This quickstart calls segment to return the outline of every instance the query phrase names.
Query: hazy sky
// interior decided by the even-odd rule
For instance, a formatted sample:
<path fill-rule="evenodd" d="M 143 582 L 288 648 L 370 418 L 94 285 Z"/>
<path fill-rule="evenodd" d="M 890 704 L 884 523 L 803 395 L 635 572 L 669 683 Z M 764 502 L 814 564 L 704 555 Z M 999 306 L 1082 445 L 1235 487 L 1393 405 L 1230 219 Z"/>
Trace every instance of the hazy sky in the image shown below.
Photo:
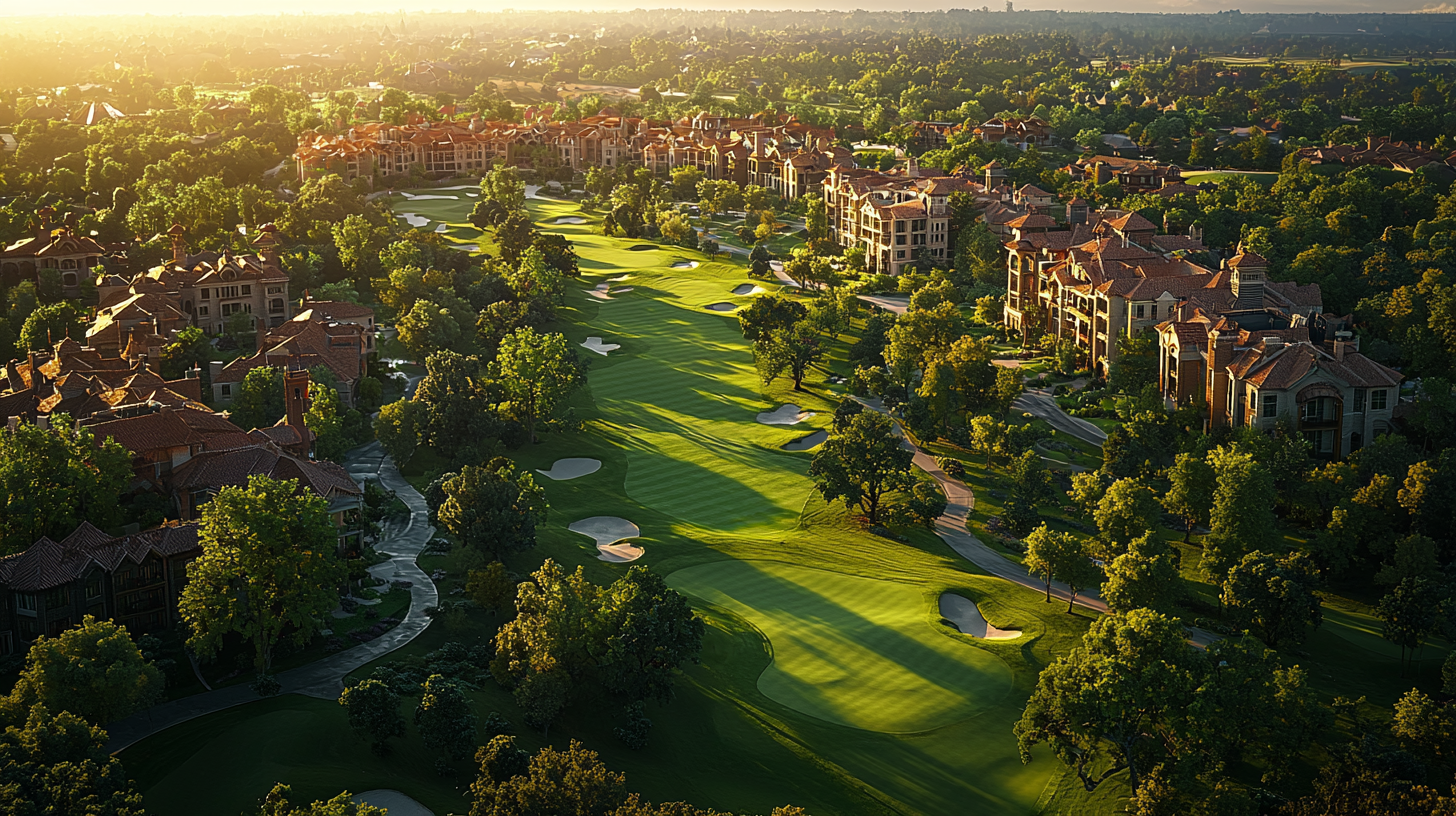
<path fill-rule="evenodd" d="M 988 6 L 999 11 L 1005 0 L 954 0 L 940 3 L 933 0 L 846 0 L 838 3 L 821 0 L 750 0 L 745 5 L 719 0 L 510 0 L 494 3 L 465 0 L 450 2 L 427 0 L 416 5 L 403 6 L 398 0 L 313 0 L 305 5 L 311 13 L 395 12 L 403 7 L 409 10 L 494 11 L 509 8 L 537 10 L 625 10 L 637 8 L 660 8 L 741 9 L 745 7 L 771 9 L 810 9 L 926 10 Z M 1101 11 L 1173 12 L 1207 13 L 1238 8 L 1246 12 L 1355 12 L 1456 11 L 1456 0 L 1263 0 L 1252 2 L 1237 0 L 1103 0 L 1094 6 Z M 196 15 L 297 13 L 302 5 L 295 0 L 253 0 L 229 4 L 192 0 L 51 0 L 39 4 L 10 0 L 0 3 L 0 16 L 124 14 Z M 1015 0 L 1017 8 L 1038 9 L 1089 10 L 1085 0 Z"/>

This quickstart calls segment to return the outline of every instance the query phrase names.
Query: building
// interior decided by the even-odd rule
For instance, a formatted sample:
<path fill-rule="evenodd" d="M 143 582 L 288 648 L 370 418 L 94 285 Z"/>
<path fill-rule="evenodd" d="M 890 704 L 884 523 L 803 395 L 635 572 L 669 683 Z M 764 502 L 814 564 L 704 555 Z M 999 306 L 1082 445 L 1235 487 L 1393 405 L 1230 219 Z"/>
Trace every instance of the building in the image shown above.
<path fill-rule="evenodd" d="M 518 123 L 483 120 L 429 122 L 417 117 L 402 125 L 375 123 L 357 125 L 341 136 L 302 133 L 295 156 L 301 181 L 323 173 L 334 173 L 349 181 L 364 179 L 370 182 L 415 174 L 430 178 L 481 174 L 499 163 L 543 169 L 560 166 L 580 173 L 591 167 L 613 167 L 635 162 L 663 176 L 685 165 L 699 168 L 707 178 L 732 180 L 742 185 L 757 184 L 790 198 L 817 190 L 823 174 L 831 164 L 852 165 L 851 151 L 831 146 L 833 130 L 815 128 L 789 116 L 769 117 L 761 115 L 738 119 L 702 113 L 675 121 L 655 121 L 623 116 L 610 107 L 596 115 L 572 122 L 538 121 Z"/>
<path fill-rule="evenodd" d="M 1054 134 L 1050 124 L 1036 117 L 1024 119 L 998 117 L 990 120 L 972 129 L 972 134 L 982 142 L 1007 144 L 1025 150 L 1033 146 L 1039 147 L 1049 145 Z"/>
<path fill-rule="evenodd" d="M 93 277 L 107 251 L 91 238 L 77 234 L 74 215 L 59 223 L 53 222 L 55 211 L 47 206 L 38 212 L 39 223 L 33 236 L 22 239 L 0 249 L 0 287 L 9 288 L 25 280 L 35 281 L 42 270 L 50 269 L 59 272 L 65 293 L 69 296 L 76 295 L 83 277 Z"/>
<path fill-rule="evenodd" d="M 954 192 L 980 190 L 980 185 L 936 171 L 922 172 L 913 158 L 902 172 L 883 173 L 846 167 L 831 167 L 821 185 L 829 218 L 830 238 L 845 248 L 858 246 L 864 249 L 867 269 L 872 272 L 897 275 L 908 265 L 920 258 L 943 264 L 949 261 L 952 252 L 949 229 L 950 210 L 948 200 Z"/>
<path fill-rule="evenodd" d="M 256 254 L 233 255 L 231 251 L 188 253 L 184 228 L 175 224 L 168 233 L 172 242 L 171 262 L 153 268 L 128 284 L 129 291 L 166 294 L 204 331 L 215 335 L 225 332 L 229 318 L 239 313 L 263 319 L 269 327 L 279 326 L 292 317 L 288 277 L 280 263 L 278 251 L 281 244 L 271 223 L 260 228 L 252 243 L 257 249 Z M 104 303 L 114 292 L 118 282 L 106 278 L 98 291 Z M 152 283 L 140 281 L 143 276 Z"/>
<path fill-rule="evenodd" d="M 200 370 L 194 369 L 181 379 L 165 380 L 156 371 L 159 349 L 130 344 L 120 357 L 109 357 L 70 338 L 63 338 L 48 352 L 30 352 L 25 360 L 8 362 L 0 383 L 0 420 L 16 417 L 29 421 L 57 413 L 65 413 L 74 420 L 85 421 L 97 414 L 107 414 L 124 406 L 151 404 L 207 410 L 202 401 Z"/>
<path fill-rule="evenodd" d="M 257 348 L 253 355 L 236 359 L 226 364 L 214 360 L 210 373 L 214 405 L 230 405 L 237 395 L 237 389 L 250 370 L 265 366 L 287 370 L 310 369 L 322 365 L 333 374 L 342 403 L 349 408 L 356 405 L 359 381 L 368 374 L 368 358 L 375 350 L 375 334 L 372 310 L 352 304 L 309 302 L 294 318 L 272 329 L 264 330 L 261 326 L 255 333 Z M 340 315 L 340 320 L 326 319 L 325 315 Z"/>
<path fill-rule="evenodd" d="M 43 537 L 21 553 L 0 558 L 0 653 L 8 654 L 40 636 L 54 637 L 80 623 L 86 615 L 115 620 L 135 635 L 173 627 L 178 623 L 177 604 L 187 579 L 186 565 L 202 554 L 196 523 L 172 523 L 152 530 L 112 536 L 85 522 L 73 532 L 59 542 Z"/>

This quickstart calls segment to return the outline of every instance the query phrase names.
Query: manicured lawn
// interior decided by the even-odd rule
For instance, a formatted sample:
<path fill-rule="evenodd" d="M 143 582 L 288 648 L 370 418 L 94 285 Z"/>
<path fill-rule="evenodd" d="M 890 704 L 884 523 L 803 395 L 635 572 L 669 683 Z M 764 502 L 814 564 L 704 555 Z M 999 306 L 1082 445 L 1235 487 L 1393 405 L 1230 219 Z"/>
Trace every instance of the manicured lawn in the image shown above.
<path fill-rule="evenodd" d="M 738 561 L 675 571 L 669 582 L 676 588 L 747 619 L 768 637 L 774 646 L 773 663 L 759 678 L 758 687 L 769 698 L 819 719 L 873 731 L 915 732 L 954 722 L 1000 703 L 1011 687 L 1011 673 L 1004 663 L 987 652 L 968 648 L 937 622 L 936 597 L 928 597 L 913 585 L 800 568 L 773 562 Z"/>
<path fill-rule="evenodd" d="M 755 814 L 792 802 L 815 814 L 1036 813 L 1039 800 L 1065 788 L 1061 765 L 1044 750 L 1023 766 L 1010 731 L 1041 667 L 1076 643 L 1090 620 L 1003 581 L 983 577 L 927 530 L 896 531 L 901 540 L 870 535 L 838 505 L 827 505 L 813 490 L 806 474 L 812 454 L 783 452 L 781 445 L 826 425 L 844 390 L 815 373 L 797 393 L 784 380 L 762 387 L 734 316 L 703 308 L 717 302 L 745 303 L 730 290 L 748 280 L 743 264 L 672 247 L 633 252 L 638 242 L 604 238 L 594 225 L 554 225 L 555 218 L 582 214 L 574 203 L 531 200 L 536 222 L 575 241 L 583 274 L 551 328 L 577 344 L 594 335 L 622 346 L 605 358 L 582 350 L 591 366 L 587 385 L 571 406 L 586 426 L 582 433 L 553 435 L 513 454 L 523 468 L 546 469 L 559 457 L 592 457 L 604 463 L 597 473 L 570 481 L 540 480 L 552 508 L 534 549 L 509 560 L 513 572 L 528 573 L 549 557 L 602 583 L 622 575 L 628 566 L 599 561 L 591 541 L 566 526 L 593 515 L 620 516 L 641 526 L 642 563 L 683 589 L 708 623 L 701 662 L 686 669 L 672 704 L 647 706 L 655 725 L 647 749 L 628 751 L 611 733 L 621 722 L 621 705 L 601 698 L 580 700 L 550 732 L 552 745 L 580 738 L 647 798 Z M 412 730 L 391 761 L 378 760 L 346 726 L 340 706 L 288 697 L 213 715 L 141 742 L 123 755 L 155 814 L 234 813 L 277 781 L 291 782 L 300 796 L 329 796 L 345 788 L 396 787 L 441 813 L 465 811 L 469 763 L 454 780 L 438 777 Z M 996 625 L 1024 631 L 1017 641 L 975 641 L 940 625 L 934 599 L 949 589 L 973 598 Z M 484 643 L 496 622 L 474 611 L 462 621 L 433 625 L 415 642 L 378 663 L 421 655 L 447 642 Z M 489 682 L 470 695 L 481 717 L 496 710 L 515 723 L 522 747 L 533 750 L 546 742 L 528 729 L 508 692 Z M 415 200 L 399 207 L 447 223 L 461 223 L 470 200 Z M 759 424 L 755 415 L 791 402 L 817 415 L 791 427 Z M 417 484 L 449 462 L 438 451 L 422 451 L 406 471 Z M 634 290 L 604 302 L 586 295 L 595 284 L 625 274 Z M 700 262 L 696 270 L 671 269 L 679 259 Z M 1087 800 L 1068 792 L 1068 813 Z"/>

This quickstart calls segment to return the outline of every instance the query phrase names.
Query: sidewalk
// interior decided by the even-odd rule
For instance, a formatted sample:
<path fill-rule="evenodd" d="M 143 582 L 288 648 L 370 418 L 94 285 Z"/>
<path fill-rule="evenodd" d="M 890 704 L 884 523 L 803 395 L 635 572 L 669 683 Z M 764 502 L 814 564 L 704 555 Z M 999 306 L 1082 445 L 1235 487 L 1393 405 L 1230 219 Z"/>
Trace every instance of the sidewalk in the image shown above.
<path fill-rule="evenodd" d="M 406 523 L 388 523 L 375 550 L 390 555 L 391 559 L 370 568 L 371 575 L 388 580 L 396 579 L 412 581 L 410 609 L 400 623 L 380 637 L 307 665 L 277 674 L 283 692 L 334 700 L 343 690 L 343 678 L 349 673 L 408 644 L 431 623 L 423 610 L 438 603 L 437 591 L 432 581 L 414 562 L 435 533 L 427 520 L 427 506 L 422 496 L 408 484 L 375 441 L 351 451 L 343 464 L 357 480 L 377 475 L 381 483 L 400 497 L 412 512 Z M 107 751 L 114 754 L 148 737 L 180 723 L 260 699 L 245 683 L 211 691 L 164 703 L 110 725 Z"/>

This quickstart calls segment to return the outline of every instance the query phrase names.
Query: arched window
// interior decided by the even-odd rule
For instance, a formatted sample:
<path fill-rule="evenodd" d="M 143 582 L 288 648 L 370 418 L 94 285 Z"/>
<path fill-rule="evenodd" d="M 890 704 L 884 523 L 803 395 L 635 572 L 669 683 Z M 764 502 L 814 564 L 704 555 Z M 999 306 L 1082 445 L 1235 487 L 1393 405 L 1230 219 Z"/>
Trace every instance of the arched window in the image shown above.
<path fill-rule="evenodd" d="M 74 259 L 66 258 L 61 263 L 61 269 L 76 269 L 76 263 Z"/>

